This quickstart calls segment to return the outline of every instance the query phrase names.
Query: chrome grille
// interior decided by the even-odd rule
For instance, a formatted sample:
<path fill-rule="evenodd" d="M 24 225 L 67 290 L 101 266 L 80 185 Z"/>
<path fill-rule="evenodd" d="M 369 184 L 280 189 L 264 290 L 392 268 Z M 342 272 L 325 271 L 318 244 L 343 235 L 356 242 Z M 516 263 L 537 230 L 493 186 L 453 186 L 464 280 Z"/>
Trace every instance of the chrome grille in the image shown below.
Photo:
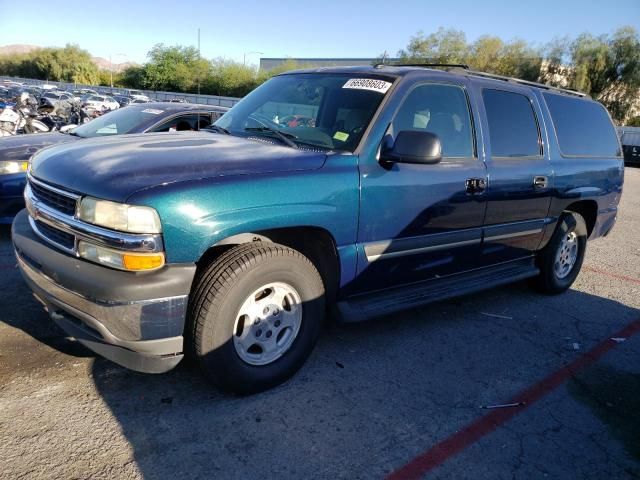
<path fill-rule="evenodd" d="M 113 249 L 150 253 L 161 252 L 165 249 L 161 234 L 142 234 L 128 233 L 117 231 L 87 223 L 75 217 L 77 202 L 81 200 L 81 195 L 62 190 L 47 184 L 28 175 L 28 182 L 24 195 L 27 209 L 29 213 L 29 221 L 34 232 L 44 240 L 60 249 L 77 256 L 76 245 L 78 241 L 83 241 Z"/>
<path fill-rule="evenodd" d="M 40 182 L 36 182 L 29 178 L 29 184 L 33 193 L 37 200 L 50 207 L 65 214 L 73 216 L 76 211 L 76 198 L 70 194 L 69 196 L 62 194 L 59 190 L 46 187 L 45 185 Z"/>
<path fill-rule="evenodd" d="M 43 222 L 36 220 L 35 222 L 37 229 L 42 236 L 46 237 L 50 241 L 64 248 L 69 250 L 73 250 L 75 246 L 75 236 L 66 232 L 62 231 Z"/>

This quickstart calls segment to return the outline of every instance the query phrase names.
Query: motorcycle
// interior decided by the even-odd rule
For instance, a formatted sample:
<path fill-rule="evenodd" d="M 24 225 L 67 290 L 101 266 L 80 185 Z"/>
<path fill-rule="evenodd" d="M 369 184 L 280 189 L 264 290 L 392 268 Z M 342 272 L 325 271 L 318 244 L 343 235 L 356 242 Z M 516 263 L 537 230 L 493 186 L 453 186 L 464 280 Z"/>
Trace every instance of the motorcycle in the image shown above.
<path fill-rule="evenodd" d="M 81 106 L 80 102 L 75 100 L 58 102 L 50 113 L 43 114 L 39 119 L 52 131 L 67 132 L 81 124 L 85 123 L 91 119 L 89 115 Z"/>
<path fill-rule="evenodd" d="M 7 106 L 0 114 L 0 137 L 7 136 L 12 136 L 21 133 L 41 133 L 48 132 L 49 128 L 44 123 L 37 119 L 38 115 L 34 110 L 35 101 L 30 97 L 28 93 L 24 92 L 17 98 L 15 106 Z"/>

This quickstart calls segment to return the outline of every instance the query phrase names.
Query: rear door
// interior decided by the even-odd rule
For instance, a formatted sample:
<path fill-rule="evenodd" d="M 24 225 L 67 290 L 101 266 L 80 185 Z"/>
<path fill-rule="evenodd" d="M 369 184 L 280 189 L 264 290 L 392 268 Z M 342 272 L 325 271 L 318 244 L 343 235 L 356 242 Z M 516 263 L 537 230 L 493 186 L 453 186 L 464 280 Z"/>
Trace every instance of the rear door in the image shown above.
<path fill-rule="evenodd" d="M 488 182 L 486 197 L 487 207 L 483 232 L 482 263 L 487 265 L 531 255 L 540 243 L 548 215 L 553 187 L 553 170 L 546 148 L 546 134 L 538 101 L 529 88 L 480 81 L 474 90 L 482 107 L 482 114 Z"/>

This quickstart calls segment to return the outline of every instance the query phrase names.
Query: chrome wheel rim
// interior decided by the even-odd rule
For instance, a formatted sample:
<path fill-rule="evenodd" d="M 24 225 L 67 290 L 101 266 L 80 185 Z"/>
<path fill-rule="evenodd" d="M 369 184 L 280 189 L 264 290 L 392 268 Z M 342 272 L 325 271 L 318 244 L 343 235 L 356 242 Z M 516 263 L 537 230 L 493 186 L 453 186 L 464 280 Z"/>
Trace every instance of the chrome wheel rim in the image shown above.
<path fill-rule="evenodd" d="M 290 285 L 279 281 L 265 285 L 256 290 L 246 298 L 239 310 L 235 321 L 233 338 L 236 351 L 240 358 L 247 363 L 253 365 L 264 365 L 274 362 L 289 350 L 299 332 L 302 321 L 302 304 L 299 293 Z"/>
<path fill-rule="evenodd" d="M 579 247 L 578 242 L 578 238 L 575 232 L 570 232 L 565 234 L 562 241 L 555 258 L 554 268 L 556 276 L 560 279 L 567 277 L 572 270 L 578 257 L 578 251 Z"/>

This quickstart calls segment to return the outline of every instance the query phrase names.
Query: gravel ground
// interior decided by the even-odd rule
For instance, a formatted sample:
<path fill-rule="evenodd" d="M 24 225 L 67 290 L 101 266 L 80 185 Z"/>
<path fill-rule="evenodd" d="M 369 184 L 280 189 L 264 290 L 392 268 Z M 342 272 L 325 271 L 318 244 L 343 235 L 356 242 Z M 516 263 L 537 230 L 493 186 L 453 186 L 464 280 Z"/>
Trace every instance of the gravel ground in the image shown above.
<path fill-rule="evenodd" d="M 625 190 L 617 226 L 609 237 L 590 243 L 583 271 L 572 289 L 561 296 L 543 297 L 520 283 L 366 323 L 328 327 L 309 361 L 292 381 L 267 393 L 244 398 L 226 396 L 211 388 L 196 370 L 184 364 L 166 375 L 146 375 L 130 372 L 92 354 L 55 327 L 24 285 L 15 267 L 7 228 L 0 233 L 0 479 L 39 478 L 199 478 L 373 478 L 386 476 L 486 414 L 479 406 L 503 403 L 579 357 L 640 316 L 640 169 L 627 169 Z M 501 423 L 429 472 L 429 478 L 484 479 L 519 478 L 640 478 L 640 335 L 631 337 L 531 405 L 522 406 L 514 417 Z"/>

